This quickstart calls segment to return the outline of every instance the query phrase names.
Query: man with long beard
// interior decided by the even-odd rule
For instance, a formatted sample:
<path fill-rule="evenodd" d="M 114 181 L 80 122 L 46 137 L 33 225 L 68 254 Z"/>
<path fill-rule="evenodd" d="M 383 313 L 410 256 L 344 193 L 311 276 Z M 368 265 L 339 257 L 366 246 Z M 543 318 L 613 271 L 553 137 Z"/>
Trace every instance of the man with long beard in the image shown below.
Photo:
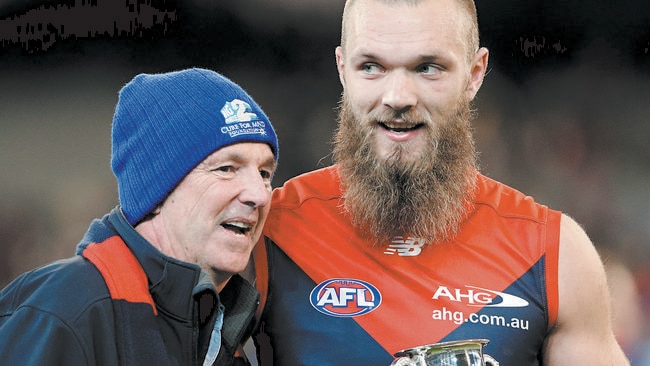
<path fill-rule="evenodd" d="M 266 239 L 255 247 L 257 286 L 262 294 L 260 346 L 270 340 L 271 351 L 260 347 L 261 364 L 290 365 L 389 365 L 400 352 L 426 345 L 467 340 L 480 345 L 491 365 L 628 365 L 614 337 L 610 322 L 609 296 L 602 264 L 588 237 L 574 220 L 503 184 L 487 178 L 478 171 L 470 123 L 473 112 L 470 105 L 481 85 L 487 68 L 488 50 L 479 46 L 476 10 L 472 0 L 348 0 L 344 8 L 341 43 L 335 53 L 343 93 L 333 155 L 336 164 L 290 180 L 274 192 L 271 211 L 264 232 Z"/>
<path fill-rule="evenodd" d="M 374 234 L 368 238 L 381 243 L 390 243 L 396 234 L 413 236 L 430 243 L 444 239 L 456 232 L 459 223 L 469 206 L 476 179 L 476 155 L 470 128 L 470 112 L 469 101 L 462 97 L 455 107 L 435 120 L 431 117 L 419 115 L 414 110 L 404 111 L 386 110 L 376 113 L 371 112 L 365 118 L 356 116 L 348 99 L 344 97 L 339 117 L 339 127 L 335 138 L 334 159 L 338 164 L 345 191 L 345 204 L 355 223 Z M 411 125 L 422 130 L 424 143 L 420 148 L 412 145 L 416 142 L 409 140 L 388 147 L 380 158 L 378 148 L 373 142 L 373 125 L 387 126 L 398 119 L 403 126 Z M 400 126 L 392 130 L 406 129 Z"/>

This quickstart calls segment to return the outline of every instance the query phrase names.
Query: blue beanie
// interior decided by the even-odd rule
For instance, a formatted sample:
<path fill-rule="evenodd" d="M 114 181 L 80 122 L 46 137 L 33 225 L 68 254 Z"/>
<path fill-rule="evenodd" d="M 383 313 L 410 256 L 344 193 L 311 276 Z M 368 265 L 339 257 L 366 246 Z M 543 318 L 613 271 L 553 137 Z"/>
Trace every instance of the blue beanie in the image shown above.
<path fill-rule="evenodd" d="M 274 129 L 264 112 L 242 88 L 225 77 L 213 71 L 194 68 L 185 70 L 153 75 L 145 74 L 138 75 L 121 89 L 113 118 L 111 166 L 117 179 L 120 206 L 128 222 L 134 225 L 166 198 L 177 185 L 189 172 L 209 155 L 222 147 L 241 142 L 260 142 L 269 144 L 277 161 L 278 155 L 278 142 Z"/>

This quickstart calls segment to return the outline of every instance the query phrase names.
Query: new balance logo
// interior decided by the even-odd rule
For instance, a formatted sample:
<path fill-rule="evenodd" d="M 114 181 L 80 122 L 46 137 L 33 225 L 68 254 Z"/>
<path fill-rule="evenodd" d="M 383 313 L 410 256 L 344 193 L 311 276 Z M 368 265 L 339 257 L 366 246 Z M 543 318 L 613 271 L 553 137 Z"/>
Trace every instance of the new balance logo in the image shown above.
<path fill-rule="evenodd" d="M 221 110 L 221 113 L 225 119 L 225 123 L 228 124 L 239 122 L 248 122 L 254 120 L 259 120 L 258 116 L 253 112 L 250 106 L 247 102 L 237 99 L 233 100 L 225 103 Z"/>
<path fill-rule="evenodd" d="M 391 255 L 397 254 L 399 256 L 416 256 L 420 254 L 424 245 L 424 241 L 419 238 L 404 238 L 397 236 L 388 246 L 384 253 L 384 254 Z"/>

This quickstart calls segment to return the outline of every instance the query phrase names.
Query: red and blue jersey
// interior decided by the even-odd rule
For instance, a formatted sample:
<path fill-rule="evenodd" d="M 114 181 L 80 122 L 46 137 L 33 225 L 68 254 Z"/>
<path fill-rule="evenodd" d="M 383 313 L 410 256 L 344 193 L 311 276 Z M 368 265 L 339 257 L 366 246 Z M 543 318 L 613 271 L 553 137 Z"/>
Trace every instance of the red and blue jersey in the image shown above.
<path fill-rule="evenodd" d="M 471 211 L 462 224 L 459 233 L 449 242 L 426 243 L 417 238 L 398 237 L 386 245 L 372 245 L 366 241 L 342 208 L 342 196 L 337 167 L 329 167 L 291 179 L 274 192 L 271 211 L 265 227 L 265 241 L 256 247 L 256 264 L 260 289 L 265 296 L 262 329 L 270 338 L 275 365 L 389 365 L 397 351 L 422 345 L 461 339 L 489 339 L 484 351 L 503 365 L 538 365 L 545 336 L 554 324 L 557 313 L 557 271 L 560 213 L 537 203 L 531 198 L 509 187 L 479 174 L 477 190 Z"/>

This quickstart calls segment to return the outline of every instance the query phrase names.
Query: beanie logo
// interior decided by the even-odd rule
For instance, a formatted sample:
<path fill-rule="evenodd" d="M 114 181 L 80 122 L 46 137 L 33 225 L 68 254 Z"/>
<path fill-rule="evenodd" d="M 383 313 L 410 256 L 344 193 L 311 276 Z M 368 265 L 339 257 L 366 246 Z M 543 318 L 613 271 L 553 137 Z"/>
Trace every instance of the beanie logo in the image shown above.
<path fill-rule="evenodd" d="M 230 124 L 238 122 L 249 122 L 254 119 L 256 120 L 260 118 L 254 113 L 253 113 L 250 105 L 246 102 L 239 99 L 235 99 L 225 103 L 221 110 L 221 113 L 225 119 L 225 124 Z"/>
<path fill-rule="evenodd" d="M 267 136 L 267 127 L 265 121 L 260 119 L 256 113 L 252 112 L 251 106 L 246 102 L 239 99 L 235 99 L 225 103 L 221 110 L 221 113 L 225 119 L 226 126 L 221 127 L 221 132 L 230 136 L 231 139 L 241 135 L 254 135 Z"/>

